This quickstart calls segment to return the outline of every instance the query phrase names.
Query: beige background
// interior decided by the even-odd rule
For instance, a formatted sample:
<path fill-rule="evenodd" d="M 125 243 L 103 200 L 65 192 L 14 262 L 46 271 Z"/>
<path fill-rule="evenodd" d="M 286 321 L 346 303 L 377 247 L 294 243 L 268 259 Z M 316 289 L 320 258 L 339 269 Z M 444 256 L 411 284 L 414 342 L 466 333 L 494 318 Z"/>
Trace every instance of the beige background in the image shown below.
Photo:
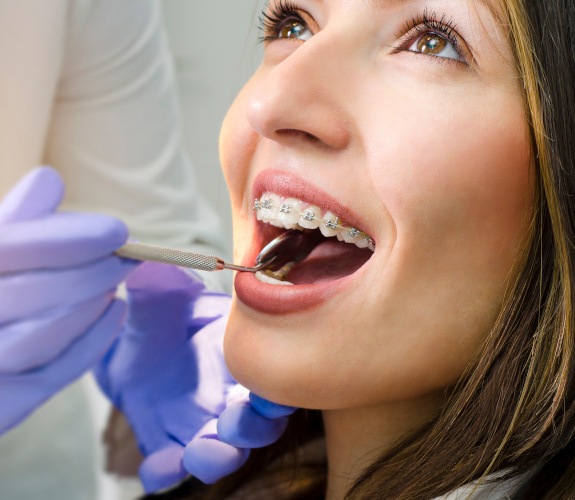
<path fill-rule="evenodd" d="M 227 109 L 235 96 L 259 62 L 261 49 L 258 42 L 259 32 L 256 26 L 265 2 L 256 0 L 163 0 L 165 19 L 178 73 L 184 123 L 185 142 L 195 167 L 198 171 L 203 191 L 221 215 L 227 234 L 228 250 L 231 245 L 231 224 L 227 191 L 219 166 L 218 153 L 218 138 L 220 126 Z"/>

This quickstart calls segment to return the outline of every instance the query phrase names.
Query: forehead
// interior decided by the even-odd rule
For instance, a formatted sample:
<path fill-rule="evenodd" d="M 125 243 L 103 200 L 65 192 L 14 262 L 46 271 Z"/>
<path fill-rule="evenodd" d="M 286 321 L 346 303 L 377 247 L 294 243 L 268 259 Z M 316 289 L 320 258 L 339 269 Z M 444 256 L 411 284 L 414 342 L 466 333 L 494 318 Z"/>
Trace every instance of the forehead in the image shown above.
<path fill-rule="evenodd" d="M 365 3 L 377 8 L 394 8 L 411 5 L 416 6 L 422 5 L 432 7 L 436 4 L 441 5 L 449 4 L 454 5 L 467 5 L 469 8 L 480 7 L 489 11 L 497 20 L 501 20 L 503 7 L 506 0 L 448 0 L 444 1 L 414 0 L 364 0 Z M 327 0 L 318 0 L 322 2 Z"/>
<path fill-rule="evenodd" d="M 393 6 L 414 4 L 423 3 L 427 3 L 423 0 L 422 1 L 416 0 L 365 0 L 367 3 L 378 6 Z M 494 0 L 462 0 L 456 1 L 453 0 L 449 3 L 465 3 L 470 5 L 475 4 L 481 4 L 485 6 L 490 9 L 494 9 L 499 2 L 495 2 Z"/>

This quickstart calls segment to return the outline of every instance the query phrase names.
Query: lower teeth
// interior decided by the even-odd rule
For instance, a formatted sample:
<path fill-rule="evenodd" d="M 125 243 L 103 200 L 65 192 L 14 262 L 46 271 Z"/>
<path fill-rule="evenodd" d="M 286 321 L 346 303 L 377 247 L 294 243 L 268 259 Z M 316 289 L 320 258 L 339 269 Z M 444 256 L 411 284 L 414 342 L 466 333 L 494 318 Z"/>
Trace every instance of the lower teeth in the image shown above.
<path fill-rule="evenodd" d="M 276 285 L 293 285 L 293 283 L 279 279 L 278 280 L 278 276 L 274 276 L 275 273 L 268 271 L 257 271 L 255 274 L 255 278 L 260 281 L 266 283 Z"/>

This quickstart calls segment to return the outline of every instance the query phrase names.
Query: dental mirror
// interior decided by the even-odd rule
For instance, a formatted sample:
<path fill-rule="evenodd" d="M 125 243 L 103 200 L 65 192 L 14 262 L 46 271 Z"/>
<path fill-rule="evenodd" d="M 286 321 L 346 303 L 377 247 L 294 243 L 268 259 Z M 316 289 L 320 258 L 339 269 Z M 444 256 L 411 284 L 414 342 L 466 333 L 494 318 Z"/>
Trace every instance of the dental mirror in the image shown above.
<path fill-rule="evenodd" d="M 128 242 L 114 253 L 121 257 L 141 261 L 154 261 L 197 270 L 212 271 L 227 269 L 245 272 L 255 272 L 270 268 L 278 269 L 288 263 L 301 261 L 310 254 L 323 238 L 318 230 L 308 234 L 294 229 L 286 231 L 278 236 L 264 247 L 257 257 L 255 267 L 242 266 L 226 263 L 221 258 L 175 249 L 134 242 Z"/>
<path fill-rule="evenodd" d="M 319 231 L 304 232 L 291 229 L 281 234 L 265 246 L 256 258 L 256 268 L 263 264 L 263 268 L 270 269 L 278 269 L 291 262 L 298 262 L 306 258 L 317 245 L 324 239 Z"/>

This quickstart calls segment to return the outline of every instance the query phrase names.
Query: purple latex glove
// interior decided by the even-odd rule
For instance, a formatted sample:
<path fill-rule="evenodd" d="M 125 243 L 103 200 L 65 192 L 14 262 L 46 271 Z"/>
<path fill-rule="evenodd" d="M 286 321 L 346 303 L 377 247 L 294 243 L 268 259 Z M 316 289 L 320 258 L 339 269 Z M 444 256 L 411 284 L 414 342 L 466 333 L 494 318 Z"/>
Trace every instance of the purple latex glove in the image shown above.
<path fill-rule="evenodd" d="M 93 366 L 110 345 L 122 326 L 126 306 L 114 297 L 115 288 L 135 266 L 111 255 L 127 239 L 127 229 L 119 220 L 104 216 L 72 213 L 56 213 L 64 192 L 63 180 L 51 168 L 39 168 L 25 176 L 0 204 L 0 408 L 0 433 L 16 425 L 43 402 Z"/>
<path fill-rule="evenodd" d="M 211 483 L 235 471 L 246 462 L 251 448 L 265 446 L 277 440 L 286 428 L 287 416 L 295 410 L 254 397 L 255 404 L 250 403 L 247 390 L 235 382 L 227 370 L 223 357 L 223 338 L 230 302 L 229 296 L 206 290 L 201 281 L 172 266 L 146 262 L 127 280 L 129 316 L 125 329 L 95 372 L 103 390 L 127 418 L 135 434 L 145 459 L 140 468 L 140 476 L 145 489 L 149 492 L 170 487 L 190 473 L 207 483 Z"/>

